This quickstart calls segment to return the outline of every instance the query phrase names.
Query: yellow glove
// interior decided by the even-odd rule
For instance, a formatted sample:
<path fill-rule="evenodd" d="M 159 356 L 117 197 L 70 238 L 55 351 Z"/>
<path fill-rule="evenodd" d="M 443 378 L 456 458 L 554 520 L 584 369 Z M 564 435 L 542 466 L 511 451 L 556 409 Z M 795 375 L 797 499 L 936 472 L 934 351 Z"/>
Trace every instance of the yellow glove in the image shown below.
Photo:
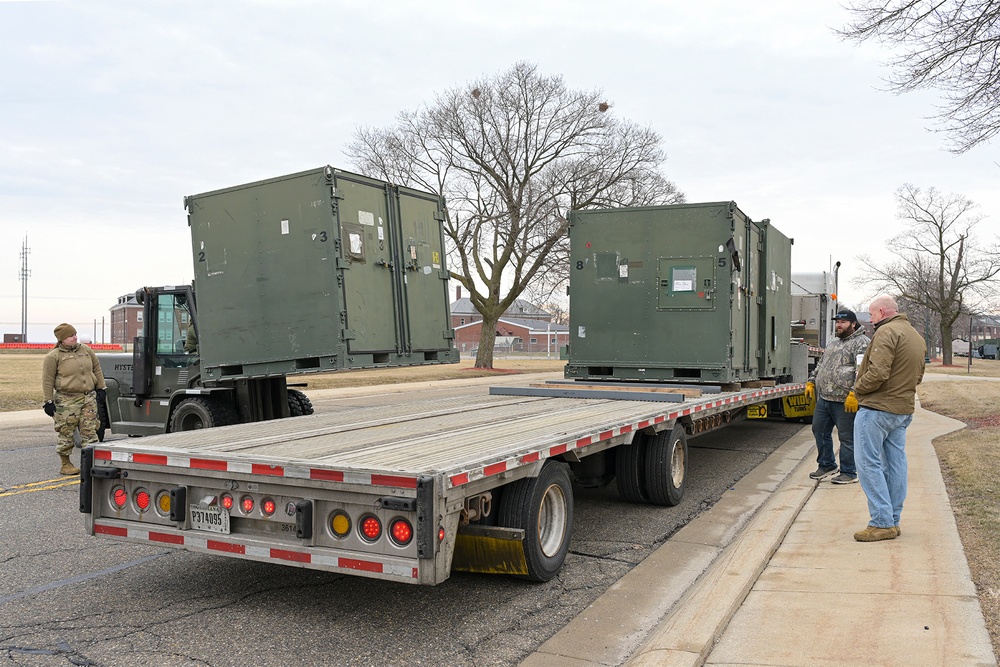
<path fill-rule="evenodd" d="M 849 413 L 854 413 L 858 411 L 859 405 L 857 400 L 853 391 L 851 391 L 845 400 L 844 405 L 845 411 Z"/>
<path fill-rule="evenodd" d="M 811 402 L 814 398 L 815 394 L 815 384 L 812 382 L 807 382 L 805 389 L 805 396 L 807 400 Z"/>

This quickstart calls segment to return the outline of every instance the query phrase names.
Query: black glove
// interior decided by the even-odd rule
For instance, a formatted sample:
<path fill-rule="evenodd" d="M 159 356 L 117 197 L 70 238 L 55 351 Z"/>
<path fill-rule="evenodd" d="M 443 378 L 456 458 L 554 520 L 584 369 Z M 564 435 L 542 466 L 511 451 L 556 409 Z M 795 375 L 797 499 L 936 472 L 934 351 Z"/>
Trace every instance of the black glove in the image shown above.
<path fill-rule="evenodd" d="M 54 417 L 56 411 L 56 407 L 53 401 L 49 400 L 51 401 L 46 401 L 43 405 L 43 411 L 50 417 Z"/>
<path fill-rule="evenodd" d="M 99 388 L 95 390 L 96 392 L 96 400 L 100 403 L 106 403 L 106 389 L 101 389 Z"/>

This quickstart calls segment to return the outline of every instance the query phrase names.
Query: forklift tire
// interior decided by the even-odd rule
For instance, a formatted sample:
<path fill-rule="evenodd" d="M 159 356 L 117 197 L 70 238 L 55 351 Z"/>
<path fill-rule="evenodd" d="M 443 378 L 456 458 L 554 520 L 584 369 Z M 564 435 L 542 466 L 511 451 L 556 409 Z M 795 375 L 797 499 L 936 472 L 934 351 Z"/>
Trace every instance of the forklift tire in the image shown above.
<path fill-rule="evenodd" d="M 238 420 L 232 409 L 220 402 L 204 398 L 188 398 L 179 403 L 171 416 L 169 432 L 186 431 L 222 426 L 238 422 Z"/>
<path fill-rule="evenodd" d="M 288 400 L 289 416 L 294 417 L 314 414 L 314 409 L 310 400 L 303 392 L 292 389 L 287 390 Z"/>
<path fill-rule="evenodd" d="M 650 503 L 665 506 L 676 506 L 681 500 L 684 494 L 688 461 L 688 450 L 686 432 L 681 424 L 676 423 L 671 431 L 663 430 L 648 444 L 646 453 L 647 465 L 645 473 L 646 488 Z"/>
<path fill-rule="evenodd" d="M 622 498 L 629 502 L 638 503 L 646 503 L 650 501 L 646 488 L 646 475 L 645 471 L 649 438 L 645 433 L 635 433 L 631 445 L 621 445 L 615 448 L 616 454 L 616 462 L 615 466 L 617 487 Z"/>
<path fill-rule="evenodd" d="M 520 528 L 525 530 L 523 548 L 528 571 L 528 575 L 517 575 L 522 578 L 540 582 L 548 581 L 557 575 L 567 556 L 571 536 L 574 511 L 572 488 L 567 465 L 556 461 L 548 461 L 542 468 L 537 477 L 518 480 L 504 487 L 497 519 L 498 525 L 510 528 Z"/>

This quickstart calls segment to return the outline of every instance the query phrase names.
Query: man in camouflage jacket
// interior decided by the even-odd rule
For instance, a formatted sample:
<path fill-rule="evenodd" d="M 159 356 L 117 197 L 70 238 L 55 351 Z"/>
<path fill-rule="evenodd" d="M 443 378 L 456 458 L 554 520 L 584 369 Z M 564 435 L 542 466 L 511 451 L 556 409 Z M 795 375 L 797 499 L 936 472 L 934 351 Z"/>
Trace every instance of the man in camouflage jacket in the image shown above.
<path fill-rule="evenodd" d="M 97 431 L 100 424 L 98 414 L 96 393 L 100 393 L 103 400 L 106 385 L 100 364 L 94 352 L 86 345 L 79 343 L 76 330 L 72 325 L 64 323 L 54 328 L 57 344 L 44 358 L 42 367 L 43 409 L 54 421 L 54 426 L 57 433 L 57 451 L 62 463 L 60 473 L 66 475 L 79 474 L 80 470 L 71 463 L 69 456 L 74 447 L 74 431 L 79 428 L 83 447 L 98 441 Z"/>
<path fill-rule="evenodd" d="M 834 454 L 832 433 L 835 425 L 840 443 L 840 461 L 839 474 L 830 481 L 837 484 L 850 484 L 858 481 L 854 453 L 854 424 L 858 403 L 853 391 L 859 357 L 864 354 L 870 342 L 853 311 L 841 308 L 835 317 L 836 338 L 828 344 L 807 386 L 806 393 L 817 395 L 812 427 L 818 452 L 817 457 L 818 469 L 809 475 L 815 479 L 821 479 L 837 471 L 837 463 Z"/>

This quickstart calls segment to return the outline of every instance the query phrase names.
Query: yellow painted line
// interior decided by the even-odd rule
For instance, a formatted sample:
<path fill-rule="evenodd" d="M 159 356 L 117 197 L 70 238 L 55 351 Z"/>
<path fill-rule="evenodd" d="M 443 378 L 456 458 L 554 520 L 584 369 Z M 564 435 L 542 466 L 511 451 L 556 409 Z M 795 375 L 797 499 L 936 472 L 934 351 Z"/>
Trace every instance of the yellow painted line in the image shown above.
<path fill-rule="evenodd" d="M 67 481 L 61 481 L 57 479 L 16 486 L 2 492 L 0 492 L 0 498 L 10 496 L 26 493 L 33 492 L 56 489 L 79 484 L 80 480 L 75 478 Z"/>

